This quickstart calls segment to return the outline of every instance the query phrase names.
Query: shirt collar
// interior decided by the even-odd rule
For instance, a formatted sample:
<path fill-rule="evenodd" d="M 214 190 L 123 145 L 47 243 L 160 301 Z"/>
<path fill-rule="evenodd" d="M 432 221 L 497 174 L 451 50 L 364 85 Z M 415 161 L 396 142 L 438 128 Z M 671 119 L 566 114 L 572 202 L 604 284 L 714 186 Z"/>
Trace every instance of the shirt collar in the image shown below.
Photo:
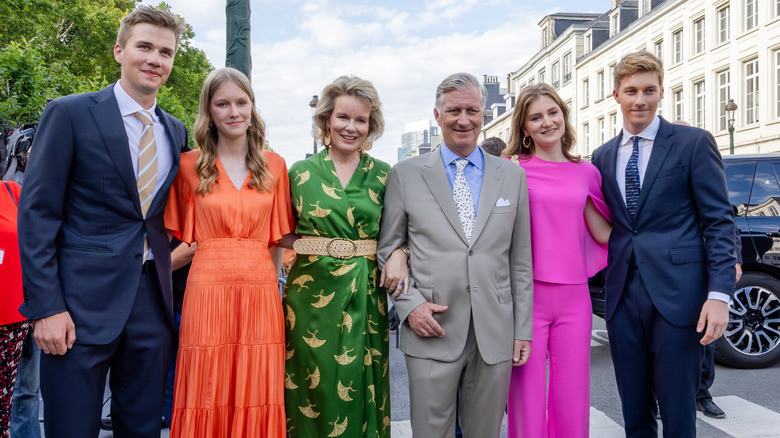
<path fill-rule="evenodd" d="M 465 159 L 470 163 L 479 169 L 483 169 L 484 165 L 484 158 L 480 148 L 476 147 L 474 151 L 469 155 Z M 445 166 L 451 164 L 455 160 L 461 157 L 453 152 L 446 144 L 442 143 L 441 152 L 442 159 Z"/>
<path fill-rule="evenodd" d="M 129 115 L 131 115 L 141 110 L 144 110 L 151 113 L 154 123 L 159 122 L 159 118 L 155 110 L 156 108 L 156 100 L 152 107 L 148 109 L 142 108 L 142 106 L 126 93 L 120 85 L 121 80 L 117 82 L 113 88 L 114 94 L 117 101 L 120 112 L 123 117 Z"/>
<path fill-rule="evenodd" d="M 642 139 L 644 139 L 653 142 L 655 138 L 660 127 L 660 118 L 657 114 L 651 123 L 641 132 L 637 135 Z M 623 130 L 621 142 L 621 146 L 627 145 L 631 145 L 632 141 L 631 139 L 634 135 L 628 132 L 624 126 Z"/>

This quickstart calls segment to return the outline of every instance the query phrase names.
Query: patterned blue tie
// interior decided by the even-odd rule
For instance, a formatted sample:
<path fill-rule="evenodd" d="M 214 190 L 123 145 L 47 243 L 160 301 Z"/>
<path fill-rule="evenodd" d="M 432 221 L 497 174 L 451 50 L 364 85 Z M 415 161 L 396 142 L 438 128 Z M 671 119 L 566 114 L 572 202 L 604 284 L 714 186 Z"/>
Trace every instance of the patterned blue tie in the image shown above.
<path fill-rule="evenodd" d="M 632 219 L 634 219 L 637 210 L 640 191 L 640 180 L 638 167 L 639 147 L 639 136 L 632 136 L 633 146 L 632 151 L 625 169 L 625 192 L 627 209 Z"/>
<path fill-rule="evenodd" d="M 459 158 L 453 161 L 456 167 L 456 175 L 453 184 L 453 195 L 457 208 L 460 221 L 467 239 L 470 242 L 473 230 L 475 215 L 473 200 L 469 186 L 466 179 L 464 170 L 469 162 L 463 158 Z"/>

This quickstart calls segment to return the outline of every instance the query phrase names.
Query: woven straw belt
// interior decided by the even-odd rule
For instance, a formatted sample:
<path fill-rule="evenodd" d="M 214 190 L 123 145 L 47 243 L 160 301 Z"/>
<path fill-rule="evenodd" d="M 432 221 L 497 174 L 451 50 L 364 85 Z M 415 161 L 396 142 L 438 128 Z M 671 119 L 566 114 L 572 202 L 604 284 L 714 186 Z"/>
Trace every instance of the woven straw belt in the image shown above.
<path fill-rule="evenodd" d="M 303 255 L 324 255 L 344 260 L 356 257 L 375 255 L 377 248 L 377 240 L 354 240 L 339 238 L 305 237 L 295 241 L 293 248 L 296 253 Z"/>

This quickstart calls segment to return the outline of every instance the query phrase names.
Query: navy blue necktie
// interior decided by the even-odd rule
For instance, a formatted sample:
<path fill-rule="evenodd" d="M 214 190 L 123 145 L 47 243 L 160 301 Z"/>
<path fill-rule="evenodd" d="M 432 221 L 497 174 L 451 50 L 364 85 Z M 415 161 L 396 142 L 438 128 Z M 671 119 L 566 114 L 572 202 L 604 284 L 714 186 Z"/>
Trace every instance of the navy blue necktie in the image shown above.
<path fill-rule="evenodd" d="M 638 167 L 639 149 L 639 136 L 632 136 L 633 146 L 632 151 L 625 169 L 625 192 L 627 209 L 632 219 L 635 217 L 638 205 L 640 190 L 640 180 Z"/>

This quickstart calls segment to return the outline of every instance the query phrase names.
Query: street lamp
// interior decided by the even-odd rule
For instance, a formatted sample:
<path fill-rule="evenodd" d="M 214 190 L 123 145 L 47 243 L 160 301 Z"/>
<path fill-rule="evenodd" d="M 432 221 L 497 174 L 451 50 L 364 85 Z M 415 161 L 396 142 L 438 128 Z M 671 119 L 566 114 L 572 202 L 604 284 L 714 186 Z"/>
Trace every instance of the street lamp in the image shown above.
<path fill-rule="evenodd" d="M 734 153 L 734 130 L 735 132 L 734 123 L 734 114 L 738 107 L 733 99 L 729 99 L 724 109 L 727 112 L 728 130 L 730 137 L 730 154 L 733 155 Z"/>
<path fill-rule="evenodd" d="M 313 119 L 316 107 L 319 100 L 318 95 L 314 95 L 312 99 L 310 100 L 309 105 L 311 109 L 312 117 L 312 122 L 313 144 L 313 154 L 316 155 L 317 153 L 317 144 L 316 135 L 314 135 L 315 130 L 316 130 L 315 126 L 314 119 Z"/>

